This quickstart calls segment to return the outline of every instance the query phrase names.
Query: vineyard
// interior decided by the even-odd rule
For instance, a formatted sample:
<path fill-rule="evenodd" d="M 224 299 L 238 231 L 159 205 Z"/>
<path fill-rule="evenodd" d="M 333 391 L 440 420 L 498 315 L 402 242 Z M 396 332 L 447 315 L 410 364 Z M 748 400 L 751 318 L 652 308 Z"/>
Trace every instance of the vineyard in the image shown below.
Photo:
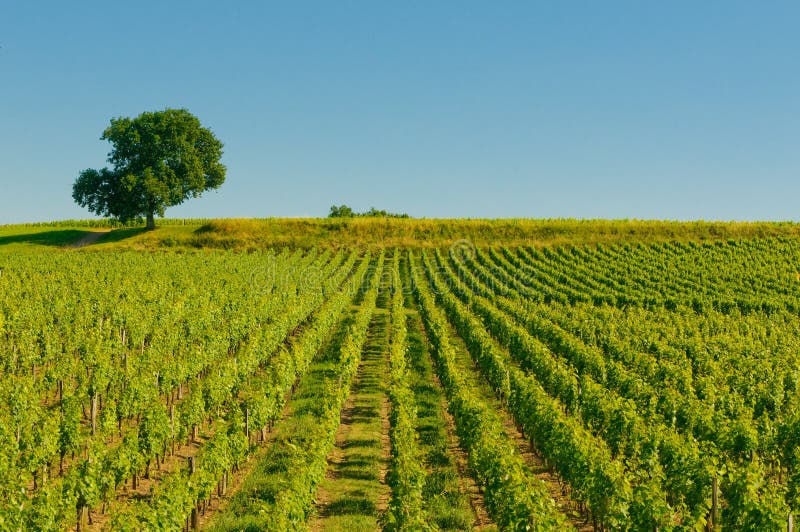
<path fill-rule="evenodd" d="M 0 255 L 0 530 L 659 530 L 789 530 L 800 503 L 800 245 L 792 236 L 711 241 L 621 242 L 557 246 L 477 245 L 460 240 L 442 247 L 279 247 L 250 251 L 25 249 Z"/>

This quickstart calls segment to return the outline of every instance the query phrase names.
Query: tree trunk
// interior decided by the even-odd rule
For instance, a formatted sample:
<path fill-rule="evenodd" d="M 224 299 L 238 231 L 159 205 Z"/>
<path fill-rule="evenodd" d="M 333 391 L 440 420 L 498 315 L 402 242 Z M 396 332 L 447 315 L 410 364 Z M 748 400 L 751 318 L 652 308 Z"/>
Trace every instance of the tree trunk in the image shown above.
<path fill-rule="evenodd" d="M 146 229 L 151 230 L 151 229 L 155 229 L 154 217 L 154 213 L 152 212 L 148 212 L 146 218 Z"/>

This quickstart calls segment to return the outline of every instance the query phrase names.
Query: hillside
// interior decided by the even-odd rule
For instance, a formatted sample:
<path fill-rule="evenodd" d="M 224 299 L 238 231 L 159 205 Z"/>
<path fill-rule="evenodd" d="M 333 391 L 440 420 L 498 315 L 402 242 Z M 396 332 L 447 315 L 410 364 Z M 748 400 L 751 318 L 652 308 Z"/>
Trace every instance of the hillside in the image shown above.
<path fill-rule="evenodd" d="M 614 243 L 621 242 L 716 241 L 771 237 L 800 237 L 800 225 L 792 222 L 734 222 L 622 220 L 530 219 L 406 219 L 372 218 L 338 219 L 314 218 L 268 218 L 264 219 L 164 219 L 154 232 L 146 232 L 137 227 L 114 227 L 104 220 L 59 222 L 0 226 L 0 248 L 41 247 L 67 247 L 94 231 L 112 229 L 87 248 L 96 249 L 156 249 L 169 248 L 200 249 L 204 248 L 251 250 L 272 247 L 311 248 L 319 246 L 333 248 L 397 247 L 420 248 L 446 247 L 465 240 L 478 247 L 493 245 L 544 245 Z"/>

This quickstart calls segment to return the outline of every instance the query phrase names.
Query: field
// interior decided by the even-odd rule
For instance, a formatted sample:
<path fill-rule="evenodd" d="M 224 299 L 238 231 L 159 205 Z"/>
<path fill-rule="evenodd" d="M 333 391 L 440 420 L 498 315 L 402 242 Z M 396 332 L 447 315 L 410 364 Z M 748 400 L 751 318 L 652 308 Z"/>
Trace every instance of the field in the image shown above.
<path fill-rule="evenodd" d="M 0 227 L 0 530 L 518 530 L 784 530 L 800 503 L 800 245 L 795 224 L 733 224 L 618 221 L 242 220 L 176 222 L 152 232 L 120 227 L 77 249 L 70 246 L 101 228 L 79 223 Z"/>

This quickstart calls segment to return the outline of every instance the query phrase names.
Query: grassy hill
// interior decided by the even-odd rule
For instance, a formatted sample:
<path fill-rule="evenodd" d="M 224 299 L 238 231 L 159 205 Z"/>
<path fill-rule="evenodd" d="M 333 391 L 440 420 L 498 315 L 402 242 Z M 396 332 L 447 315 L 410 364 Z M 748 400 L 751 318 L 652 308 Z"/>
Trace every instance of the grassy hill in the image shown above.
<path fill-rule="evenodd" d="M 792 222 L 733 222 L 624 220 L 526 219 L 408 219 L 374 218 L 333 219 L 323 218 L 269 218 L 265 219 L 163 219 L 156 230 L 148 232 L 139 227 L 114 227 L 113 223 L 102 220 L 73 220 L 45 223 L 0 226 L 0 248 L 7 250 L 30 248 L 69 248 L 90 233 L 104 231 L 97 241 L 85 247 L 92 249 L 230 249 L 249 250 L 267 247 L 404 247 L 418 248 L 449 246 L 463 240 L 480 247 L 492 245 L 540 245 L 675 241 L 712 241 L 783 236 L 790 237 L 800 236 L 800 225 Z"/>

